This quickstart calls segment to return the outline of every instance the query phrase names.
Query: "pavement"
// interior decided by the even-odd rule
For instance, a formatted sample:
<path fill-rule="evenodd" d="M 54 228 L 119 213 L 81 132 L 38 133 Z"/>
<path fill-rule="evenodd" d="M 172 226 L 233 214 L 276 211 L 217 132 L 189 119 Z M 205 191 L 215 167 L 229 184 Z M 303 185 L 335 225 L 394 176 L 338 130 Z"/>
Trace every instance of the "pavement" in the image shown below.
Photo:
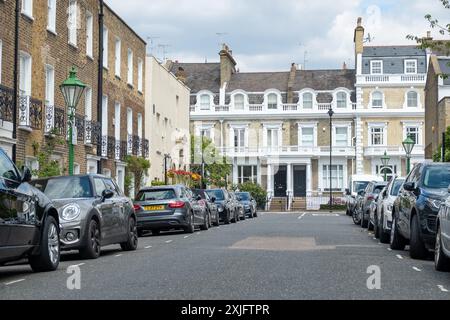
<path fill-rule="evenodd" d="M 261 213 L 258 218 L 196 232 L 190 235 L 179 232 L 167 232 L 157 236 L 146 236 L 139 239 L 139 249 L 133 252 L 123 252 L 118 245 L 104 248 L 98 260 L 81 260 L 77 252 L 64 253 L 58 270 L 50 273 L 33 273 L 27 264 L 0 267 L 0 300 L 19 299 L 81 299 L 85 300 L 124 299 L 265 300 L 358 299 L 409 300 L 450 299 L 450 273 L 435 272 L 432 259 L 421 261 L 410 259 L 407 251 L 390 251 L 387 245 L 381 244 L 366 230 L 354 225 L 351 219 L 342 213 L 289 212 L 285 213 Z M 67 284 L 74 269 L 80 270 L 80 289 L 69 290 Z M 367 282 L 377 288 L 368 289 Z"/>

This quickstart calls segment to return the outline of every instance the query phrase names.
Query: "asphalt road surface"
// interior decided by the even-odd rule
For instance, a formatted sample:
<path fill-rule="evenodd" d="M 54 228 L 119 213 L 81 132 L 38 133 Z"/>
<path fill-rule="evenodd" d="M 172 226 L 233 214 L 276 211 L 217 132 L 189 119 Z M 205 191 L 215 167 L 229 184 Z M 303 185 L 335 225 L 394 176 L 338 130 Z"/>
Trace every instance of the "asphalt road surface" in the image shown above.
<path fill-rule="evenodd" d="M 147 236 L 139 239 L 139 249 L 134 252 L 122 252 L 119 246 L 104 247 L 101 258 L 94 260 L 81 260 L 76 252 L 64 253 L 58 270 L 50 273 L 33 273 L 27 264 L 0 267 L 0 300 L 18 299 L 201 299 L 240 300 L 301 299 L 450 299 L 450 273 L 436 273 L 432 260 L 420 261 L 410 259 L 407 251 L 396 252 L 388 250 L 388 245 L 381 244 L 363 229 L 354 225 L 349 217 L 342 214 L 336 215 L 304 213 L 265 213 L 254 219 L 248 219 L 235 224 L 223 225 L 189 235 L 179 232 L 169 232 L 156 236 Z M 72 273 L 66 273 L 71 266 L 70 270 L 80 269 L 80 289 L 68 289 L 67 282 Z M 381 285 L 380 289 L 368 289 L 367 280 L 373 286 Z"/>

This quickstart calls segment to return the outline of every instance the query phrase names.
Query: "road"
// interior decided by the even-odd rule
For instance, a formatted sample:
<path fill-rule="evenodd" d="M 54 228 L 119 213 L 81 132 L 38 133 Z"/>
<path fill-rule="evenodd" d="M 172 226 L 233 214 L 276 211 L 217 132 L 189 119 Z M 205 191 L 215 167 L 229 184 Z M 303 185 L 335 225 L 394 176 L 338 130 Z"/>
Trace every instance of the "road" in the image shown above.
<path fill-rule="evenodd" d="M 96 260 L 80 260 L 78 253 L 64 253 L 59 269 L 55 272 L 34 274 L 26 264 L 0 268 L 0 300 L 15 299 L 209 299 L 232 300 L 249 299 L 253 300 L 342 299 L 450 299 L 450 274 L 435 272 L 432 260 L 420 261 L 410 259 L 407 251 L 397 252 L 389 251 L 387 245 L 381 244 L 363 229 L 354 225 L 349 217 L 341 214 L 335 215 L 304 213 L 265 213 L 258 217 L 227 226 L 223 225 L 189 235 L 179 232 L 163 233 L 159 236 L 148 236 L 139 239 L 139 249 L 134 252 L 121 252 L 119 245 L 104 248 L 101 258 Z M 68 290 L 67 285 L 67 267 L 78 265 L 81 275 L 81 290 Z M 379 266 L 381 289 L 368 290 L 367 281 L 371 275 L 366 272 L 370 266 Z"/>

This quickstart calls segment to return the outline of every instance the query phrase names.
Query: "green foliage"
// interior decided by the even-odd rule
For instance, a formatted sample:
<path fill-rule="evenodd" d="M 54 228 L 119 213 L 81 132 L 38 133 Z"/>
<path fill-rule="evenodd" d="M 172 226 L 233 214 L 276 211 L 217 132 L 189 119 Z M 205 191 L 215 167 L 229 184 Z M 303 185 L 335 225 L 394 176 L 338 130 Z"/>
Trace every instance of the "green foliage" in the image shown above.
<path fill-rule="evenodd" d="M 450 127 L 448 127 L 445 134 L 445 147 L 446 145 L 445 152 L 445 162 L 450 162 Z M 441 162 L 442 150 L 442 144 L 440 144 L 438 149 L 433 155 L 433 161 L 436 162 Z"/>
<path fill-rule="evenodd" d="M 163 181 L 155 180 L 154 179 L 151 183 L 152 186 L 164 186 L 167 184 Z"/>
<path fill-rule="evenodd" d="M 47 143 L 42 146 L 35 141 L 32 143 L 33 149 L 39 165 L 39 170 L 32 170 L 32 175 L 41 178 L 51 177 L 55 176 L 59 176 L 62 174 L 59 162 L 55 160 L 51 160 L 51 157 L 54 153 L 56 146 L 60 145 L 64 145 L 64 139 L 54 136 L 50 136 L 46 138 Z"/>
<path fill-rule="evenodd" d="M 135 193 L 139 191 L 143 184 L 144 177 L 148 175 L 148 170 L 150 167 L 150 161 L 142 157 L 132 156 L 127 156 L 125 162 L 127 163 L 125 179 L 124 183 L 125 187 L 125 193 L 129 196 L 135 197 L 130 194 L 132 183 L 134 180 L 134 189 Z"/>
<path fill-rule="evenodd" d="M 259 209 L 264 209 L 266 204 L 267 198 L 267 192 L 258 184 L 250 182 L 246 182 L 242 184 L 239 184 L 237 187 L 233 185 L 233 190 L 238 190 L 241 192 L 249 192 L 255 200 Z"/>

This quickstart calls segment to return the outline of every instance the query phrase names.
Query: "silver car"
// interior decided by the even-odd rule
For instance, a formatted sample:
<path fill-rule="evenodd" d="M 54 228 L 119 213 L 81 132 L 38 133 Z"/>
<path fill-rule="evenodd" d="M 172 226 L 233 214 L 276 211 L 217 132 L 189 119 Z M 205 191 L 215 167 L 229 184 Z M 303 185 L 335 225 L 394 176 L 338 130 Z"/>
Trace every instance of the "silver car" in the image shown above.
<path fill-rule="evenodd" d="M 136 217 L 131 200 L 122 193 L 114 181 L 110 178 L 99 175 L 78 175 L 76 176 L 69 176 L 55 177 L 35 180 L 30 183 L 42 191 L 47 197 L 51 199 L 58 212 L 62 229 L 60 233 L 61 250 L 78 250 L 83 258 L 92 259 L 99 258 L 101 247 L 114 244 L 120 244 L 123 250 L 129 251 L 136 250 L 138 243 Z"/>

